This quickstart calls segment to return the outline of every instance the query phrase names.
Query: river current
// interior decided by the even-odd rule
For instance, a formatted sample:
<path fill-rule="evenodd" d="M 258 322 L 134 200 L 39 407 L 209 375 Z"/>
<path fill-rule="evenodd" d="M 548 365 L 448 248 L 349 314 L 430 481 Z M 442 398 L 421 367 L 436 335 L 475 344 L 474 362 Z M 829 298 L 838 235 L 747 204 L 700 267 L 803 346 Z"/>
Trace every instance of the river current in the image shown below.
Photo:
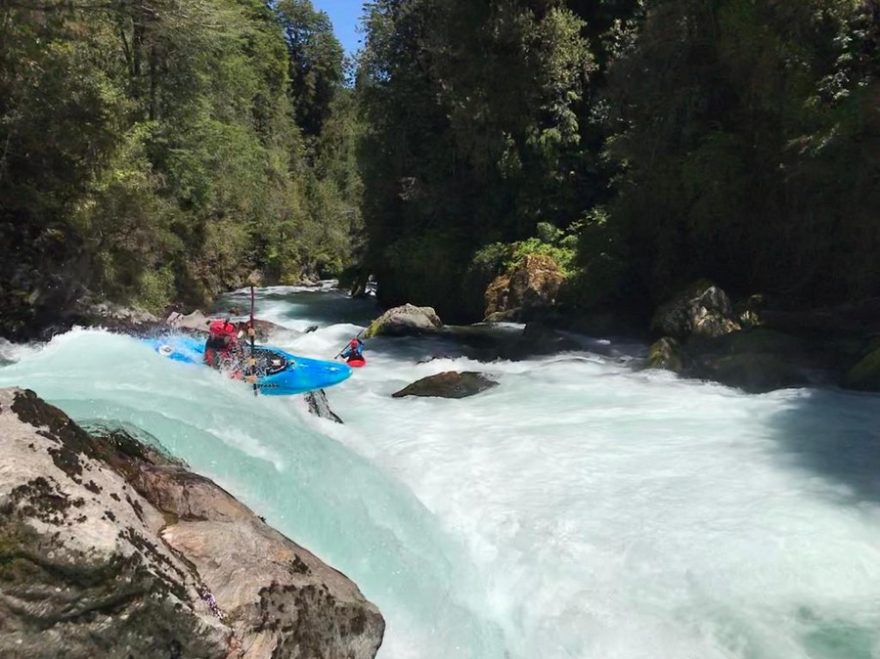
<path fill-rule="evenodd" d="M 129 424 L 157 438 L 167 449 L 235 494 L 280 530 L 350 576 L 385 615 L 388 626 L 380 658 L 593 659 L 867 659 L 880 657 L 880 396 L 816 389 L 787 390 L 756 396 L 718 385 L 678 379 L 668 373 L 634 370 L 628 362 L 640 347 L 585 339 L 583 351 L 516 362 L 478 363 L 465 358 L 453 343 L 436 339 L 381 339 L 368 342 L 368 366 L 327 394 L 345 426 L 309 416 L 301 399 L 261 397 L 211 371 L 166 361 L 134 339 L 97 330 L 73 330 L 42 346 L 0 345 L 0 386 L 27 386 L 83 423 Z M 355 302 L 333 291 L 274 288 L 259 292 L 258 315 L 298 331 L 317 324 L 319 330 L 301 336 L 279 333 L 272 342 L 297 354 L 330 359 L 376 312 L 370 303 Z M 447 370 L 480 370 L 501 385 L 468 400 L 392 399 L 389 395 L 418 378 Z"/>

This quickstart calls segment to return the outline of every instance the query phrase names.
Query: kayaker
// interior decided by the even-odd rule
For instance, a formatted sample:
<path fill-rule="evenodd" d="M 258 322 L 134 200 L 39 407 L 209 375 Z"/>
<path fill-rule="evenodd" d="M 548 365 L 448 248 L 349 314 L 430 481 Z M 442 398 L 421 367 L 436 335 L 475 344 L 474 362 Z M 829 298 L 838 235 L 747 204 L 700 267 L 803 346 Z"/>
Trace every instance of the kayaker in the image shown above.
<path fill-rule="evenodd" d="M 342 351 L 341 356 L 347 361 L 354 360 L 352 359 L 360 360 L 364 359 L 363 353 L 365 348 L 365 344 L 359 337 L 355 337 L 350 341 L 348 346 Z"/>
<path fill-rule="evenodd" d="M 216 369 L 220 369 L 234 373 L 240 373 L 243 355 L 238 340 L 239 328 L 227 319 L 212 321 L 209 326 L 209 336 L 205 345 L 204 360 L 206 364 Z"/>

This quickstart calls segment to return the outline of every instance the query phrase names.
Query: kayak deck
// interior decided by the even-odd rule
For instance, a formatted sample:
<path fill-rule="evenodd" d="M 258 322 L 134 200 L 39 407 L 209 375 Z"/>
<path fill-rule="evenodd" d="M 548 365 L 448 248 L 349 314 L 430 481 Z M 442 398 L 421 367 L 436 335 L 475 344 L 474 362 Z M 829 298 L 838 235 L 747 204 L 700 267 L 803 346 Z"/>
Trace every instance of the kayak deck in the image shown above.
<path fill-rule="evenodd" d="M 275 347 L 265 346 L 257 346 L 254 352 L 256 358 L 259 390 L 265 395 L 293 395 L 330 387 L 345 381 L 352 373 L 351 368 L 345 364 L 297 356 Z M 166 336 L 161 338 L 143 340 L 162 356 L 183 363 L 204 365 L 205 343 L 194 336 Z M 245 347 L 244 354 L 246 359 L 249 353 L 249 347 Z"/>

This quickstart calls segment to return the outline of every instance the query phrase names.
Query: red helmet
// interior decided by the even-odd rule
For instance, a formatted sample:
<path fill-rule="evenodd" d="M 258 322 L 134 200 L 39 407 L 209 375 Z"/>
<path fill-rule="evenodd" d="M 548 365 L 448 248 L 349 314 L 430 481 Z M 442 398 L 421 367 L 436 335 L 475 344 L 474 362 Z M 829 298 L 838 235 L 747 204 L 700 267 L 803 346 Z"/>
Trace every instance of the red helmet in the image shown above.
<path fill-rule="evenodd" d="M 237 336 L 237 330 L 234 324 L 226 320 L 215 320 L 210 323 L 209 331 L 212 336 L 221 337 L 228 337 L 233 338 Z"/>
<path fill-rule="evenodd" d="M 356 339 L 352 339 L 350 342 L 350 347 L 357 347 L 358 345 L 358 340 Z"/>

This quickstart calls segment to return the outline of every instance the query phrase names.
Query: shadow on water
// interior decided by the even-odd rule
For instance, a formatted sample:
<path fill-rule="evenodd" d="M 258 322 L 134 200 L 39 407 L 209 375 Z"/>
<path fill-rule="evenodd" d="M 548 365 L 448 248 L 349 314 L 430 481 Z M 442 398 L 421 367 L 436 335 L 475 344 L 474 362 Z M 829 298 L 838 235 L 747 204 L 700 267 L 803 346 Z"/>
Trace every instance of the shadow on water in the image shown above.
<path fill-rule="evenodd" d="M 840 498 L 848 503 L 880 503 L 880 395 L 855 393 L 836 390 L 809 390 L 769 419 L 770 428 L 782 452 L 793 464 L 825 479 L 834 486 L 841 487 Z"/>

